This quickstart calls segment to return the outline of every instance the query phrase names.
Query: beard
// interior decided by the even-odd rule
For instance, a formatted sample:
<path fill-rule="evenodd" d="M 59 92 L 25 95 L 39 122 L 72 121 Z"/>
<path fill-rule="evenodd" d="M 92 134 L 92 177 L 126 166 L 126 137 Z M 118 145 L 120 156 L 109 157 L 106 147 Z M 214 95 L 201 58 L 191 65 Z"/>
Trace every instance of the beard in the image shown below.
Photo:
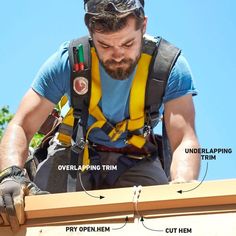
<path fill-rule="evenodd" d="M 141 54 L 134 59 L 136 60 L 134 60 L 130 58 L 124 59 L 120 62 L 119 63 L 111 59 L 104 62 L 102 60 L 101 63 L 105 70 L 113 79 L 120 80 L 124 80 L 128 78 L 131 75 L 135 68 L 137 64 Z"/>
<path fill-rule="evenodd" d="M 119 80 L 124 80 L 128 78 L 132 73 L 136 67 L 141 56 L 142 51 L 143 39 L 142 37 L 142 42 L 140 47 L 139 52 L 135 59 L 128 58 L 124 58 L 122 61 L 118 62 L 114 61 L 116 60 L 111 59 L 104 61 L 99 58 L 100 62 L 104 68 L 107 73 L 114 79 Z"/>

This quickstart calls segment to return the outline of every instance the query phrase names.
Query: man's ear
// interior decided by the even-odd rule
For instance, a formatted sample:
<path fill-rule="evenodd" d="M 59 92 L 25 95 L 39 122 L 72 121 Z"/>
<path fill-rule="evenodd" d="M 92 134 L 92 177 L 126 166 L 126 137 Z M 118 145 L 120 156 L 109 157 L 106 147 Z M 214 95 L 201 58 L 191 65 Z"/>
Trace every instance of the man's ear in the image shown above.
<path fill-rule="evenodd" d="M 146 32 L 147 26 L 148 17 L 146 16 L 144 17 L 143 26 L 143 36 Z"/>

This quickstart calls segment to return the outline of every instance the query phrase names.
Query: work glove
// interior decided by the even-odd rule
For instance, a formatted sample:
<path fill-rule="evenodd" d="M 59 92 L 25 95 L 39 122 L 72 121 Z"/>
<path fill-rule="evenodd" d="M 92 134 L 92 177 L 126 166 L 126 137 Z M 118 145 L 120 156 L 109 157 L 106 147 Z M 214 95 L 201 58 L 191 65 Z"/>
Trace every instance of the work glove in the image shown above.
<path fill-rule="evenodd" d="M 10 225 L 13 231 L 17 231 L 19 229 L 20 225 L 24 223 L 25 219 L 24 206 L 24 196 L 35 195 L 47 194 L 50 192 L 42 191 L 32 182 L 28 178 L 25 170 L 20 168 L 16 166 L 13 166 L 3 170 L 0 174 L 0 224 Z"/>

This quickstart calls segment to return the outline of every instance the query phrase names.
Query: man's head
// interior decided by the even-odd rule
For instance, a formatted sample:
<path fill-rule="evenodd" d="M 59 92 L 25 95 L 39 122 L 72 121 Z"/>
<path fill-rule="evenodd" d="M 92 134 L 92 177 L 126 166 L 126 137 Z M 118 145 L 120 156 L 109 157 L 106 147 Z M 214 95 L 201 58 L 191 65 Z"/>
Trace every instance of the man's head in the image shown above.
<path fill-rule="evenodd" d="M 85 0 L 85 7 L 86 11 L 85 18 L 85 22 L 93 39 L 94 45 L 101 63 L 107 72 L 109 74 L 115 79 L 123 80 L 127 78 L 133 71 L 140 57 L 142 48 L 143 38 L 146 28 L 147 19 L 144 14 L 144 0 Z"/>

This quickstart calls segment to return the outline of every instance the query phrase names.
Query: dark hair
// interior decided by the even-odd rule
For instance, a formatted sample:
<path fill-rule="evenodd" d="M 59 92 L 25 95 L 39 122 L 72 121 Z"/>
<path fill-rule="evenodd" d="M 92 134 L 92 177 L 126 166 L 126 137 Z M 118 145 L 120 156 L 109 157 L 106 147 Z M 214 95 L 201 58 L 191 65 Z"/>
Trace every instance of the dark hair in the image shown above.
<path fill-rule="evenodd" d="M 136 9 L 129 12 L 124 13 L 120 13 L 108 10 L 107 9 L 108 4 L 110 1 L 108 0 L 104 0 L 96 6 L 96 12 L 99 12 L 99 14 L 86 14 L 85 17 L 85 22 L 90 32 L 104 32 L 102 33 L 110 32 L 115 32 L 124 28 L 127 24 L 128 19 L 131 17 L 135 18 L 136 22 L 136 30 L 140 29 L 144 21 L 144 13 L 143 9 Z M 132 5 L 128 6 L 126 1 L 124 0 L 117 0 L 115 5 L 119 5 L 119 10 L 124 10 L 125 11 L 130 8 L 132 8 Z M 142 5 L 144 6 L 144 0 L 139 0 Z"/>
<path fill-rule="evenodd" d="M 143 23 L 144 19 L 143 17 L 141 18 L 139 18 L 135 17 L 132 13 L 128 15 L 127 15 L 124 17 L 118 17 L 116 16 L 117 15 L 107 14 L 96 16 L 91 17 L 88 22 L 87 26 L 90 32 L 94 33 L 95 32 L 100 32 L 104 33 L 109 32 L 115 32 L 120 30 L 124 28 L 127 24 L 128 19 L 132 17 L 136 19 L 136 30 L 140 29 Z"/>
<path fill-rule="evenodd" d="M 140 2 L 144 8 L 145 5 L 145 0 L 140 0 Z"/>

